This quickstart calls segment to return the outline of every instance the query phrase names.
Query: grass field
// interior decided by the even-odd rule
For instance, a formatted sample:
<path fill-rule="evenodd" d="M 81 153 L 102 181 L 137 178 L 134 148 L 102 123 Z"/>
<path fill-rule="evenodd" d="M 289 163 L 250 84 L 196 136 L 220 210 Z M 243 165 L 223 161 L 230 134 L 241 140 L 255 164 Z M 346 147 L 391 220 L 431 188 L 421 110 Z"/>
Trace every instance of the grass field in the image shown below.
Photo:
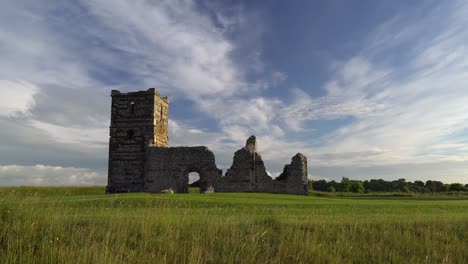
<path fill-rule="evenodd" d="M 103 187 L 71 188 L 39 188 L 20 187 L 16 188 L 0 188 L 0 263 L 324 263 L 468 263 L 468 196 L 373 197 L 369 195 L 361 197 L 307 196 L 244 193 L 217 193 L 204 195 L 196 193 L 167 195 L 153 194 L 129 194 L 105 195 Z"/>

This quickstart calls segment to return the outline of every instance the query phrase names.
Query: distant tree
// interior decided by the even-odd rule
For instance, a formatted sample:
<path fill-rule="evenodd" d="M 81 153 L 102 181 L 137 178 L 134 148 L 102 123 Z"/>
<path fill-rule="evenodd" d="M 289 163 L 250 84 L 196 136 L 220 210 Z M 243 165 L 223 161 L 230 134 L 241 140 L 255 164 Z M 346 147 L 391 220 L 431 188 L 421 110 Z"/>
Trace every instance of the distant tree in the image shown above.
<path fill-rule="evenodd" d="M 200 180 L 198 180 L 196 181 L 191 184 L 190 183 L 190 187 L 201 187 Z"/>
<path fill-rule="evenodd" d="M 442 192 L 448 192 L 449 190 L 449 184 L 444 184 L 442 188 Z"/>
<path fill-rule="evenodd" d="M 340 186 L 340 183 L 339 183 L 334 180 L 332 180 L 332 181 L 328 183 L 329 188 L 330 186 L 334 187 L 335 190 L 339 190 Z"/>
<path fill-rule="evenodd" d="M 351 180 L 347 177 L 343 177 L 340 183 L 333 180 L 329 182 L 325 180 L 319 180 L 315 181 L 309 180 L 309 188 L 318 191 L 329 192 L 332 190 L 342 192 L 353 192 L 357 193 L 370 192 L 398 192 L 433 193 L 453 191 L 468 191 L 468 184 L 462 184 L 458 183 L 450 184 L 445 184 L 442 182 L 429 180 L 425 182 L 420 181 L 408 182 L 403 178 L 392 181 L 386 181 L 382 179 L 374 179 L 362 181 L 356 180 Z"/>
<path fill-rule="evenodd" d="M 382 179 L 371 179 L 369 182 L 367 187 L 364 187 L 367 189 L 372 192 L 383 192 L 390 191 L 391 187 L 389 182 L 387 182 Z"/>
<path fill-rule="evenodd" d="M 404 186 L 401 191 L 407 193 L 411 192 L 410 191 L 409 187 L 408 186 Z"/>
<path fill-rule="evenodd" d="M 366 179 L 363 183 L 364 187 L 366 191 L 367 192 L 371 191 L 369 190 L 370 188 L 369 189 L 370 185 L 369 187 L 369 181 L 367 180 Z"/>
<path fill-rule="evenodd" d="M 413 183 L 409 183 L 409 185 L 410 191 L 418 193 L 427 193 L 431 191 L 429 189 L 425 187 L 425 183 L 421 181 L 416 181 Z"/>
<path fill-rule="evenodd" d="M 362 181 L 350 181 L 350 191 L 354 193 L 363 193 L 365 189 Z"/>
<path fill-rule="evenodd" d="M 450 191 L 465 191 L 465 186 L 459 183 L 452 183 L 451 185 L 450 183 L 449 190 Z"/>
<path fill-rule="evenodd" d="M 414 181 L 414 185 L 418 186 L 423 187 L 425 186 L 424 182 L 420 181 Z"/>
<path fill-rule="evenodd" d="M 336 191 L 335 187 L 331 186 L 330 186 L 327 188 L 327 192 L 331 192 L 334 193 Z"/>
<path fill-rule="evenodd" d="M 308 187 L 309 191 L 312 191 L 313 189 L 313 180 L 308 180 Z"/>
<path fill-rule="evenodd" d="M 433 181 L 429 180 L 427 182 L 426 180 L 425 187 L 428 188 L 433 194 L 435 191 L 435 189 Z"/>
<path fill-rule="evenodd" d="M 400 191 L 404 192 L 407 187 L 409 190 L 409 185 L 406 181 L 406 180 L 402 178 L 396 181 L 392 182 L 393 188 L 392 187 L 391 191 Z"/>
<path fill-rule="evenodd" d="M 326 180 L 317 180 L 312 182 L 313 190 L 318 191 L 323 191 L 323 192 L 327 190 L 328 184 Z"/>
<path fill-rule="evenodd" d="M 428 180 L 425 185 L 425 187 L 431 191 L 433 193 L 438 192 L 442 192 L 443 190 L 444 184 L 442 182 L 438 181 L 434 181 Z"/>
<path fill-rule="evenodd" d="M 350 192 L 351 190 L 351 184 L 352 184 L 350 180 L 348 179 L 350 178 L 343 177 L 341 182 L 340 184 L 339 191 L 342 192 Z"/>

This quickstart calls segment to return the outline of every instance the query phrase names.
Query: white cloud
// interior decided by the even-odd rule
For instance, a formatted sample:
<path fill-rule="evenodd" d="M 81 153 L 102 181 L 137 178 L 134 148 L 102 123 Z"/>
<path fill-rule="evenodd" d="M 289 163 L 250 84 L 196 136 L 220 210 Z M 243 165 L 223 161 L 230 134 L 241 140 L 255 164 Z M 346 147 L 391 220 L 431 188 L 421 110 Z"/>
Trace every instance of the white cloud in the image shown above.
<path fill-rule="evenodd" d="M 65 127 L 43 122 L 37 121 L 32 121 L 31 124 L 34 127 L 46 132 L 58 143 L 69 143 L 74 144 L 85 145 L 88 147 L 96 147 L 101 148 L 103 144 L 107 143 L 109 137 L 109 133 L 108 128 L 83 128 Z"/>
<path fill-rule="evenodd" d="M 255 130 L 261 132 L 267 130 L 271 132 L 276 132 L 280 137 L 283 133 L 278 126 L 275 131 L 271 131 L 271 128 L 276 126 L 276 122 L 277 114 L 280 110 L 282 102 L 276 98 L 254 97 L 252 98 L 241 98 L 204 101 L 201 106 L 204 111 L 212 113 L 210 114 L 219 121 L 220 126 L 224 127 L 235 126 L 241 126 L 249 130 Z"/>
<path fill-rule="evenodd" d="M 126 69 L 139 79 L 144 79 L 145 84 L 156 84 L 162 94 L 167 94 L 176 99 L 182 97 L 195 103 L 195 107 L 205 115 L 216 120 L 224 137 L 242 144 L 250 134 L 268 132 L 280 137 L 285 134 L 275 120 L 281 101 L 274 98 L 264 98 L 258 93 L 270 84 L 274 85 L 286 79 L 286 74 L 274 72 L 264 80 L 250 82 L 246 80 L 246 71 L 250 66 L 239 65 L 235 61 L 233 54 L 238 46 L 225 35 L 237 26 L 247 23 L 243 13 L 235 12 L 234 17 L 227 17 L 213 6 L 216 18 L 223 26 L 218 28 L 209 17 L 199 12 L 192 1 L 157 2 L 151 3 L 140 1 L 130 4 L 125 1 L 84 1 L 88 9 L 99 21 L 102 29 L 97 36 L 120 51 L 130 56 Z"/>
<path fill-rule="evenodd" d="M 1 148 L 24 158 L 21 162 L 46 163 L 42 161 L 31 161 L 31 153 L 48 152 L 50 164 L 56 164 L 57 153 L 66 153 L 69 167 L 72 159 L 80 160 L 76 167 L 87 167 L 90 161 L 82 156 L 92 157 L 105 165 L 109 109 L 109 89 L 140 90 L 156 85 L 162 94 L 170 96 L 173 101 L 183 98 L 194 103 L 194 115 L 200 114 L 216 123 L 216 129 L 208 129 L 200 125 L 188 125 L 178 120 L 170 120 L 170 145 L 205 145 L 214 151 L 221 168 L 229 167 L 234 151 L 243 146 L 247 137 L 255 133 L 268 169 L 279 172 L 296 152 L 307 154 L 310 166 L 366 166 L 413 163 L 460 162 L 468 160 L 467 138 L 463 135 L 468 123 L 467 105 L 468 61 L 467 42 L 468 6 L 461 0 L 455 5 L 444 4 L 422 18 L 400 15 L 377 28 L 361 51 L 344 61 L 334 64 L 334 73 L 323 86 L 324 96 L 312 97 L 303 89 L 294 89 L 294 99 L 289 106 L 284 99 L 265 96 L 268 87 L 282 85 L 287 78 L 286 74 L 274 71 L 267 73 L 261 59 L 261 45 L 257 43 L 261 40 L 261 27 L 251 27 L 251 18 L 242 10 L 226 16 L 215 3 L 211 7 L 216 20 L 199 11 L 193 1 L 165 1 L 83 0 L 77 3 L 62 3 L 53 7 L 33 2 L 26 6 L 12 2 L 1 4 L 0 25 L 15 23 L 15 27 L 0 27 L 0 118 L 4 127 Z M 309 123 L 318 120 L 341 120 L 346 118 L 351 120 L 323 137 Z M 245 44 L 244 50 L 226 34 L 236 31 L 237 26 L 244 32 L 238 32 Z M 267 77 L 250 82 L 249 70 Z M 427 31 L 427 24 L 435 26 Z"/>
<path fill-rule="evenodd" d="M 106 184 L 107 180 L 106 174 L 88 169 L 84 168 L 65 167 L 55 166 L 49 166 L 37 164 L 33 166 L 9 165 L 0 165 L 0 185 L 5 186 L 27 186 L 31 185 L 36 186 L 80 186 L 87 185 L 89 186 L 102 185 Z"/>
<path fill-rule="evenodd" d="M 83 1 L 79 3 L 62 3 L 55 5 L 45 5 L 31 2 L 26 5 L 11 2 L 2 4 L 0 11 L 0 35 L 0 52 L 2 56 L 0 63 L 0 115 L 7 116 L 0 120 L 3 125 L 1 148 L 6 152 L 2 160 L 21 163 L 69 164 L 74 159 L 78 167 L 96 166 L 105 162 L 107 156 L 105 150 L 108 139 L 109 97 L 110 89 L 130 90 L 143 89 L 156 85 L 162 94 L 168 95 L 175 100 L 181 97 L 198 103 L 202 101 L 233 96 L 258 85 L 248 83 L 244 78 L 244 68 L 236 65 L 231 55 L 236 45 L 223 34 L 242 19 L 217 14 L 217 20 L 224 21 L 222 29 L 215 26 L 208 16 L 197 11 L 195 4 L 190 1 L 174 1 L 158 2 L 140 1 L 129 3 L 125 1 Z M 210 137 L 215 133 L 205 132 L 200 126 L 177 132 L 175 119 L 171 127 L 171 145 L 204 145 L 215 146 L 224 137 L 216 135 L 217 140 Z M 191 140 L 184 138 L 187 131 Z M 92 156 L 96 161 L 90 162 Z"/>
<path fill-rule="evenodd" d="M 97 18 L 101 31 L 95 33 L 97 37 L 130 57 L 126 69 L 139 78 L 145 79 L 145 85 L 152 85 L 156 83 L 163 93 L 177 94 L 188 97 L 194 97 L 220 95 L 224 96 L 234 94 L 244 87 L 243 72 L 233 62 L 230 55 L 235 46 L 223 34 L 222 30 L 215 27 L 208 17 L 196 11 L 195 4 L 190 1 L 162 1 L 150 3 L 146 1 L 91 1 L 84 2 L 91 13 Z"/>
<path fill-rule="evenodd" d="M 468 36 L 466 30 L 468 5 L 463 2 L 457 2 L 456 8 L 435 9 L 435 14 L 420 19 L 411 17 L 399 17 L 387 23 L 372 34 L 367 47 L 360 53 L 346 61 L 335 66 L 335 73 L 325 87 L 326 94 L 322 97 L 312 98 L 302 91 L 297 91 L 298 96 L 291 106 L 286 108 L 285 118 L 292 129 L 299 130 L 307 125 L 307 121 L 337 119 L 345 117 L 354 117 L 353 122 L 344 125 L 323 138 L 321 146 L 307 151 L 310 157 L 316 164 L 324 166 L 371 166 L 389 164 L 422 163 L 432 163 L 454 161 L 466 161 L 468 141 L 462 134 L 468 127 L 468 91 L 466 87 L 468 80 L 467 67 L 468 55 L 466 43 Z M 443 26 L 427 32 L 425 25 L 434 23 Z M 388 64 L 389 59 L 399 53 L 403 60 Z M 435 152 L 432 146 L 444 145 L 445 153 Z M 410 29 L 400 32 L 401 27 L 406 24 L 411 25 Z M 405 54 L 402 49 L 411 51 Z M 387 39 L 379 42 L 379 38 Z"/>
<path fill-rule="evenodd" d="M 36 86 L 30 83 L 22 81 L 17 82 L 5 80 L 0 80 L 0 115 L 9 116 L 17 114 L 26 114 L 30 109 L 34 103 L 33 96 L 38 90 Z"/>

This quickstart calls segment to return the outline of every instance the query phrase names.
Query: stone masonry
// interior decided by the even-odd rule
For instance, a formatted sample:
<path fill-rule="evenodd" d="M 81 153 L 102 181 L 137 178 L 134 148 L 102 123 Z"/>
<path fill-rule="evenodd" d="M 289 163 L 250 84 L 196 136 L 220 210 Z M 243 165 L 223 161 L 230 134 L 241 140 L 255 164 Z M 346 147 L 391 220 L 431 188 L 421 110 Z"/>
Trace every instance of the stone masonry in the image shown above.
<path fill-rule="evenodd" d="M 109 145 L 109 160 L 107 193 L 136 192 L 159 192 L 170 189 L 177 193 L 188 193 L 188 173 L 197 172 L 200 176 L 200 191 L 231 192 L 266 192 L 270 193 L 307 194 L 307 160 L 304 155 L 298 154 L 293 157 L 291 164 L 285 166 L 283 173 L 274 180 L 267 173 L 262 158 L 257 152 L 257 144 L 255 136 L 251 136 L 246 142 L 246 146 L 235 152 L 232 166 L 223 178 L 222 171 L 217 168 L 214 154 L 207 147 L 168 147 L 168 114 L 169 100 L 165 97 L 161 97 L 153 87 L 145 91 L 122 93 L 116 90 L 112 91 L 111 121 Z"/>
<path fill-rule="evenodd" d="M 251 136 L 247 141 L 245 147 L 235 152 L 232 166 L 227 171 L 225 176 L 221 178 L 218 185 L 216 186 L 215 191 L 220 192 L 258 192 L 275 193 L 302 194 L 304 195 L 308 193 L 307 184 L 307 160 L 305 156 L 299 153 L 293 157 L 291 164 L 285 166 L 283 173 L 274 180 L 267 173 L 262 158 L 257 152 L 256 136 Z"/>
<path fill-rule="evenodd" d="M 211 186 L 216 186 L 223 172 L 217 168 L 214 155 L 207 147 L 172 147 L 168 148 L 158 147 L 149 147 L 146 152 L 147 156 L 145 174 L 145 179 L 143 191 L 148 192 L 159 192 L 165 189 L 172 189 L 177 193 L 188 193 L 189 182 L 188 174 L 191 172 L 197 172 L 200 176 L 200 185 L 201 191 L 205 191 Z"/>
<path fill-rule="evenodd" d="M 161 97 L 155 89 L 152 88 L 145 91 L 122 93 L 116 90 L 112 90 L 111 120 L 109 146 L 108 181 L 107 192 L 138 192 L 143 190 L 144 182 L 144 174 L 146 154 L 146 146 L 168 147 L 168 108 L 169 102 L 167 97 Z"/>

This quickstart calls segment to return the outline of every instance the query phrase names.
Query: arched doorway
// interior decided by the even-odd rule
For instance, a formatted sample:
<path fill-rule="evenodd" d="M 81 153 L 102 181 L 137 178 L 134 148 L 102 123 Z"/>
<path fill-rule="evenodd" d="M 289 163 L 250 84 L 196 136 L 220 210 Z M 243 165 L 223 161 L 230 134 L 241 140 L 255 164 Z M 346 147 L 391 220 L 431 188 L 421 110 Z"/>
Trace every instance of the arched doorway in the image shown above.
<path fill-rule="evenodd" d="M 189 193 L 199 193 L 200 191 L 200 174 L 197 172 L 190 172 L 188 173 L 189 187 Z"/>
<path fill-rule="evenodd" d="M 145 172 L 145 179 L 144 190 L 147 192 L 160 192 L 166 189 L 172 189 L 177 193 L 188 193 L 190 187 L 189 182 L 192 183 L 198 178 L 200 183 L 199 191 L 206 193 L 207 190 L 216 190 L 216 186 L 223 172 L 217 168 L 215 163 L 214 154 L 205 147 L 173 147 L 167 148 L 149 147 L 146 149 Z M 196 175 L 198 172 L 198 177 Z"/>

